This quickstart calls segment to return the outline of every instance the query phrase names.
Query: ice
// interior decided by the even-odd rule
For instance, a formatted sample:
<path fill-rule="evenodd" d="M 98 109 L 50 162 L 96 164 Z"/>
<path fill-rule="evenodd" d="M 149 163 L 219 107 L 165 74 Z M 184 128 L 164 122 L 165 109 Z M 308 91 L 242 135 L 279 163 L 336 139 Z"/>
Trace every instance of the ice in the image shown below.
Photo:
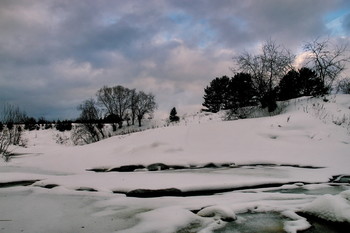
<path fill-rule="evenodd" d="M 218 205 L 217 206 L 213 206 L 207 207 L 201 210 L 197 213 L 199 216 L 206 217 L 212 217 L 217 220 L 229 221 L 233 221 L 236 220 L 236 216 L 233 210 L 230 208 L 226 206 L 222 206 Z"/>

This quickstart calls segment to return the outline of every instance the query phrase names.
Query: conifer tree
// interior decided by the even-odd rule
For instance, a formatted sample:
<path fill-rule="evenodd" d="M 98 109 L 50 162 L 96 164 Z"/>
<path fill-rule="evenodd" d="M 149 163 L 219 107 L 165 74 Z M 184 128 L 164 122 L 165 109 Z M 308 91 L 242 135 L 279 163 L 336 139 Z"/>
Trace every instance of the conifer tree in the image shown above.
<path fill-rule="evenodd" d="M 170 122 L 176 122 L 180 120 L 181 119 L 177 116 L 177 112 L 175 107 L 173 107 L 170 113 L 170 114 L 169 118 Z"/>

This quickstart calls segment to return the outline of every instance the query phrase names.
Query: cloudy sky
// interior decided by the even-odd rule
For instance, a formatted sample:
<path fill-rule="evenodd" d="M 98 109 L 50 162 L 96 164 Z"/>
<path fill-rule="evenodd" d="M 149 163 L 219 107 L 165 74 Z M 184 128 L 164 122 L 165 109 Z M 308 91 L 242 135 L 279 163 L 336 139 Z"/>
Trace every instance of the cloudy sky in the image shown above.
<path fill-rule="evenodd" d="M 295 53 L 299 53 L 303 43 L 321 36 L 337 37 L 347 41 L 350 35 L 350 1 L 345 0 L 165 0 L 4 0 L 0 0 L 0 104 L 7 103 L 16 104 L 31 116 L 52 119 L 74 118 L 78 116 L 77 106 L 85 99 L 95 96 L 96 91 L 104 85 L 119 85 L 155 93 L 160 111 L 169 112 L 175 105 L 180 113 L 195 107 L 201 107 L 203 90 L 213 78 L 232 74 L 229 68 L 233 66 L 232 56 L 245 50 L 253 51 L 263 42 L 270 38 L 290 49 Z"/>

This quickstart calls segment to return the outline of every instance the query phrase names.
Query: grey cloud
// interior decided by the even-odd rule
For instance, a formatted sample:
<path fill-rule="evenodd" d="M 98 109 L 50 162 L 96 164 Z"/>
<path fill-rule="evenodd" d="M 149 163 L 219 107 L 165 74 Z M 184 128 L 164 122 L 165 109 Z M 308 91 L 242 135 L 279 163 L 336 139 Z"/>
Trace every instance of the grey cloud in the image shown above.
<path fill-rule="evenodd" d="M 350 7 L 346 1 L 326 1 L 321 4 L 317 0 L 304 1 L 280 0 L 243 1 L 223 0 L 219 1 L 203 0 L 148 0 L 115 1 L 105 0 L 67 0 L 45 1 L 35 0 L 0 1 L 0 102 L 15 102 L 28 108 L 28 112 L 36 116 L 44 115 L 61 117 L 70 116 L 76 111 L 76 105 L 84 99 L 94 96 L 97 89 L 104 85 L 123 85 L 154 92 L 163 106 L 182 104 L 201 104 L 202 90 L 212 78 L 226 74 L 231 75 L 228 67 L 235 52 L 251 47 L 271 37 L 289 48 L 295 49 L 304 41 L 327 33 L 324 20 L 326 14 L 342 7 Z M 343 27 L 349 31 L 349 16 L 343 21 Z"/>

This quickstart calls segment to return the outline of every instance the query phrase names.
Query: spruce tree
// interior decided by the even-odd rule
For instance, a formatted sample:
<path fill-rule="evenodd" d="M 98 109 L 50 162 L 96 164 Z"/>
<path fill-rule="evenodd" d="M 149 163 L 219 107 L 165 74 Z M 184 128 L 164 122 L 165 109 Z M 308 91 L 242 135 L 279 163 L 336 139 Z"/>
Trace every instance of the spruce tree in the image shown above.
<path fill-rule="evenodd" d="M 203 99 L 204 97 L 204 102 L 202 105 L 207 108 L 206 110 L 215 113 L 223 109 L 228 109 L 228 103 L 227 99 L 228 93 L 227 93 L 230 80 L 230 78 L 226 76 L 222 76 L 224 77 L 218 78 L 218 77 L 211 81 L 209 86 L 207 86 L 204 90 L 205 93 Z"/>
<path fill-rule="evenodd" d="M 169 118 L 170 122 L 176 122 L 180 120 L 181 119 L 177 116 L 177 112 L 175 107 L 173 107 L 170 113 L 170 114 Z"/>

